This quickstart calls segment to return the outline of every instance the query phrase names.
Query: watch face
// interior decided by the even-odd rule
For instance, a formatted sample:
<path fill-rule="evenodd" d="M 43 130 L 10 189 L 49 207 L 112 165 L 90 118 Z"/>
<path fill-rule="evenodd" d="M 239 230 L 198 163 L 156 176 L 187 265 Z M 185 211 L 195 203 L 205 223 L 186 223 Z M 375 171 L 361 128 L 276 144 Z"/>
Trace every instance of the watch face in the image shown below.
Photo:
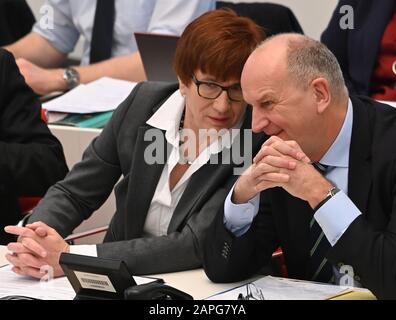
<path fill-rule="evenodd" d="M 335 196 L 340 190 L 339 188 L 335 187 L 330 190 L 331 196 Z"/>
<path fill-rule="evenodd" d="M 67 85 L 67 89 L 71 89 L 75 87 L 79 84 L 80 80 L 79 74 L 76 69 L 71 68 L 67 68 L 64 72 L 64 79 Z"/>

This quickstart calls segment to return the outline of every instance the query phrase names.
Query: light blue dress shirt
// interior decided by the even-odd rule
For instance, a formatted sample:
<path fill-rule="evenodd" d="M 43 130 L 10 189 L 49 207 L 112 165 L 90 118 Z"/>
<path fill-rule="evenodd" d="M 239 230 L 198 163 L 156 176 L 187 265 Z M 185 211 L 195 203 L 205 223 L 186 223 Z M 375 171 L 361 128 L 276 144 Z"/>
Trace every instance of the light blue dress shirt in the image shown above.
<path fill-rule="evenodd" d="M 361 213 L 351 200 L 347 197 L 348 191 L 349 150 L 352 132 L 353 116 L 353 108 L 351 100 L 349 99 L 347 113 L 343 125 L 336 139 L 320 161 L 323 165 L 328 165 L 332 169 L 326 174 L 326 178 L 341 190 L 318 209 L 314 216 L 331 245 L 334 246 L 338 240 L 343 234 L 348 227 Z M 249 229 L 254 218 L 257 214 L 259 209 L 259 194 L 245 204 L 236 204 L 232 203 L 231 198 L 234 188 L 233 187 L 226 199 L 224 206 L 224 222 L 227 229 L 237 236 L 241 236 Z"/>
<path fill-rule="evenodd" d="M 180 35 L 187 24 L 205 12 L 215 8 L 215 1 L 209 0 L 115 0 L 116 17 L 114 28 L 112 57 L 130 54 L 138 50 L 134 36 L 134 32 L 147 32 Z M 96 4 L 96 0 L 47 0 L 45 5 L 50 6 L 53 11 L 53 28 L 47 28 L 46 18 L 42 17 L 43 21 L 39 18 L 32 31 L 39 34 L 49 41 L 59 51 L 66 54 L 72 52 L 80 36 L 84 38 L 84 44 L 82 64 L 89 63 L 90 48 Z M 47 9 L 42 11 L 48 13 Z"/>

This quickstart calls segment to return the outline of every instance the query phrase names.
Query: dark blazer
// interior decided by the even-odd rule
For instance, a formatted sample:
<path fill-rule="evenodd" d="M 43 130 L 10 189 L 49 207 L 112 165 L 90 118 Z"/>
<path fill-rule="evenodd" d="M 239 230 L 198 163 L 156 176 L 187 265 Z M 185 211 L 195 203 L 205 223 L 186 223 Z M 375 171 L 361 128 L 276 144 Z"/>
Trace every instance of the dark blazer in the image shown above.
<path fill-rule="evenodd" d="M 202 250 L 204 234 L 223 202 L 236 177 L 233 173 L 234 164 L 224 165 L 205 164 L 191 178 L 173 214 L 166 236 L 143 238 L 143 229 L 149 207 L 164 166 L 164 164 L 148 165 L 144 158 L 144 151 L 153 141 L 144 141 L 145 132 L 153 128 L 145 123 L 172 93 L 178 88 L 175 84 L 145 82 L 137 85 L 131 94 L 117 109 L 112 118 L 99 137 L 93 141 L 84 154 L 82 162 L 78 163 L 64 180 L 52 187 L 46 196 L 35 209 L 32 217 L 29 221 L 44 221 L 65 236 L 103 204 L 122 174 L 123 178 L 115 188 L 116 212 L 112 220 L 104 243 L 97 246 L 98 256 L 124 260 L 133 274 L 144 274 L 168 272 L 195 268 L 202 265 Z M 243 128 L 250 128 L 251 117 L 248 111 Z M 263 141 L 255 137 L 253 150 L 257 150 Z M 158 130 L 165 142 L 164 131 Z"/>
<path fill-rule="evenodd" d="M 334 53 L 340 64 L 350 93 L 354 94 L 369 95 L 370 83 L 373 71 L 376 65 L 377 57 L 383 33 L 389 21 L 393 14 L 395 4 L 394 0 L 341 0 L 338 4 L 335 10 L 328 26 L 322 35 L 321 40 Z M 349 5 L 353 7 L 354 11 L 354 29 L 348 29 L 344 30 L 340 28 L 340 18 L 344 15 L 340 13 L 340 7 L 344 5 Z"/>
<path fill-rule="evenodd" d="M 355 219 L 335 245 L 328 253 L 327 257 L 334 265 L 345 264 L 353 266 L 355 274 L 363 285 L 369 289 L 379 298 L 396 298 L 396 152 L 396 110 L 388 106 L 363 97 L 353 97 L 352 101 L 353 105 L 353 124 L 350 151 L 348 182 L 348 195 L 363 214 Z M 271 255 L 278 246 L 282 246 L 290 278 L 306 279 L 309 259 L 309 225 L 313 212 L 308 203 L 292 196 L 279 187 L 261 193 L 260 210 L 248 232 L 237 239 L 224 228 L 222 208 L 208 233 L 204 260 L 206 273 L 211 280 L 219 282 L 237 281 L 248 277 L 270 262 Z"/>
<path fill-rule="evenodd" d="M 3 229 L 5 225 L 15 224 L 22 218 L 17 198 L 23 196 L 42 197 L 51 185 L 65 176 L 67 172 L 67 168 L 61 145 L 57 139 L 51 134 L 46 125 L 41 119 L 41 106 L 36 96 L 26 84 L 11 54 L 0 48 L 0 185 L 0 244 L 6 244 L 14 238 L 6 235 Z"/>
<path fill-rule="evenodd" d="M 8 45 L 16 41 L 30 32 L 35 21 L 34 15 L 25 0 L 0 0 L 0 46 Z"/>

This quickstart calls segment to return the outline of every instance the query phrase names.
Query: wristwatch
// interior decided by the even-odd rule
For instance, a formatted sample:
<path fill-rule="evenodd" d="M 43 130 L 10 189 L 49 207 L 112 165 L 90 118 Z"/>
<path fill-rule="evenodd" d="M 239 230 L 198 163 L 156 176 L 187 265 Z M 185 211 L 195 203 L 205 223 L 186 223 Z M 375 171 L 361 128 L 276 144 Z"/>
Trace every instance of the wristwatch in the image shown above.
<path fill-rule="evenodd" d="M 330 189 L 329 189 L 328 193 L 327 193 L 325 198 L 314 208 L 314 211 L 317 211 L 320 207 L 337 194 L 340 190 L 338 187 L 334 186 Z"/>
<path fill-rule="evenodd" d="M 69 67 L 64 70 L 63 77 L 64 81 L 66 82 L 67 90 L 70 90 L 74 88 L 80 84 L 80 77 L 79 73 L 76 69 Z"/>
<path fill-rule="evenodd" d="M 328 191 L 328 192 L 325 199 L 328 199 L 334 196 L 340 191 L 340 189 L 334 186 Z"/>

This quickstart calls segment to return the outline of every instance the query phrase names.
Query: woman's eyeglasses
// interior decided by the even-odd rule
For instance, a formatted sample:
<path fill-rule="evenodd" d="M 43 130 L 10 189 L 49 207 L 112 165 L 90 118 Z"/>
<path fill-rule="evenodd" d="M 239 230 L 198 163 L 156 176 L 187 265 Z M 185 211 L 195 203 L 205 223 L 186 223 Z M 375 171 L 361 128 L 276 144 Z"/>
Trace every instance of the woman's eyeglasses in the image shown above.
<path fill-rule="evenodd" d="M 229 100 L 236 102 L 243 102 L 243 96 L 241 87 L 239 83 L 234 84 L 230 86 L 222 86 L 214 82 L 202 81 L 196 79 L 195 74 L 191 77 L 197 88 L 198 95 L 204 98 L 209 99 L 216 99 L 221 95 L 222 91 L 226 91 L 228 96 Z"/>

